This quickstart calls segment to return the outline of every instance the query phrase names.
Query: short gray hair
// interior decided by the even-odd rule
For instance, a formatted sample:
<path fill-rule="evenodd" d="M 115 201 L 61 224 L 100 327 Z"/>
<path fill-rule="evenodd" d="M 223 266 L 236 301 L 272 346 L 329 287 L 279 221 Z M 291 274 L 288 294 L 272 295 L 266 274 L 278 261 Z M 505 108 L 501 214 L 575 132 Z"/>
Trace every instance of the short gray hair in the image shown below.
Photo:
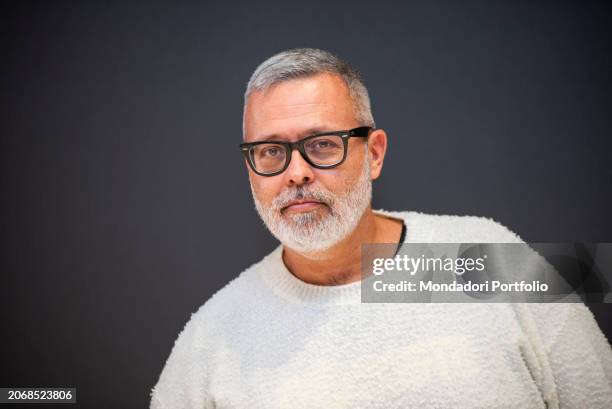
<path fill-rule="evenodd" d="M 244 97 L 243 126 L 243 137 L 245 133 L 244 119 L 246 112 L 247 101 L 250 94 L 255 91 L 264 91 L 276 84 L 289 80 L 308 77 L 323 73 L 330 73 L 339 75 L 346 85 L 353 103 L 356 118 L 361 125 L 375 127 L 375 123 L 372 115 L 369 94 L 358 71 L 346 61 L 325 50 L 310 48 L 299 48 L 281 52 L 269 58 L 258 66 L 249 80 Z"/>

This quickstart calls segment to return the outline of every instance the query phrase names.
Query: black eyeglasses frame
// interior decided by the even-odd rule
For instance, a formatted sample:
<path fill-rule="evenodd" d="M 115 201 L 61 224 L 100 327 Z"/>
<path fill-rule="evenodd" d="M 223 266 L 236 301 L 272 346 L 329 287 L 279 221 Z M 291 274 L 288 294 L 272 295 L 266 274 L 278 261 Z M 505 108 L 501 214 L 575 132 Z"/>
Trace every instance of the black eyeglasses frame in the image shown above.
<path fill-rule="evenodd" d="M 311 135 L 294 142 L 282 141 L 275 141 L 271 140 L 254 142 L 244 142 L 240 144 L 240 149 L 246 160 L 253 171 L 260 176 L 275 176 L 284 172 L 290 164 L 293 150 L 297 149 L 300 153 L 303 159 L 311 166 L 318 169 L 329 169 L 334 168 L 342 164 L 346 160 L 348 149 L 348 142 L 349 138 L 354 137 L 367 138 L 374 129 L 368 126 L 364 126 L 347 130 L 324 132 Z M 344 151 L 342 159 L 338 163 L 331 165 L 319 165 L 312 162 L 306 153 L 304 146 L 305 142 L 313 138 L 328 135 L 333 135 L 342 137 Z M 257 170 L 250 154 L 252 147 L 262 144 L 267 144 L 272 143 L 280 145 L 284 147 L 287 154 L 287 158 L 282 169 L 272 173 L 262 173 Z"/>

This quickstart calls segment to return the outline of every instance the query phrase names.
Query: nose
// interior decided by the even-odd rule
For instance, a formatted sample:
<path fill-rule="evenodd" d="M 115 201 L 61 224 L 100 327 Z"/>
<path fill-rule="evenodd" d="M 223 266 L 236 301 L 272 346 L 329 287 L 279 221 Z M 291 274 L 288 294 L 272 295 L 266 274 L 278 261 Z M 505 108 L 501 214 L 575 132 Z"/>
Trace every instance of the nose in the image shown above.
<path fill-rule="evenodd" d="M 306 162 L 298 150 L 297 149 L 292 152 L 291 162 L 285 172 L 286 184 L 290 186 L 297 186 L 314 182 L 314 175 L 312 167 Z"/>

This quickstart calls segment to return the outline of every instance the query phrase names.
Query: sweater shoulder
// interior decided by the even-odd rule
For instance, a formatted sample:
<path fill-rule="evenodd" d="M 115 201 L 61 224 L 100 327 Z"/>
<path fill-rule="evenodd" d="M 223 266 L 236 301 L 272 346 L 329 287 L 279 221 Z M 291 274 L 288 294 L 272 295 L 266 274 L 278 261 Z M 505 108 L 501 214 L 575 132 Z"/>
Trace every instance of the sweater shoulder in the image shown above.
<path fill-rule="evenodd" d="M 190 316 L 177 337 L 158 381 L 151 393 L 151 407 L 187 407 L 186 390 L 195 391 L 190 398 L 197 402 L 204 402 L 207 398 L 201 385 L 206 385 L 208 374 L 215 369 L 210 366 L 216 351 L 215 345 L 225 342 L 228 331 L 232 330 L 231 324 L 245 315 L 245 311 L 252 307 L 263 290 L 260 278 L 260 269 L 262 264 L 266 262 L 267 257 L 250 266 L 216 292 Z"/>
<path fill-rule="evenodd" d="M 491 242 L 501 243 L 510 242 L 522 242 L 519 236 L 501 223 L 490 218 L 479 216 L 472 216 L 445 215 L 439 216 L 438 229 L 433 231 L 437 234 L 437 239 L 441 239 L 448 237 L 454 241 Z"/>
<path fill-rule="evenodd" d="M 432 214 L 412 211 L 404 212 L 390 212 L 382 211 L 390 216 L 401 217 L 406 221 L 407 227 L 419 232 L 419 239 L 430 242 L 447 242 L 451 243 L 455 242 L 510 243 L 520 243 L 524 241 L 515 233 L 501 223 L 491 218 L 479 216 L 467 215 L 450 215 Z"/>
<path fill-rule="evenodd" d="M 262 281 L 260 271 L 267 261 L 269 255 L 259 261 L 253 264 L 244 270 L 217 291 L 194 312 L 186 326 L 199 324 L 205 322 L 211 323 L 220 322 L 234 315 L 238 315 L 246 309 L 250 308 L 263 294 L 267 289 Z"/>

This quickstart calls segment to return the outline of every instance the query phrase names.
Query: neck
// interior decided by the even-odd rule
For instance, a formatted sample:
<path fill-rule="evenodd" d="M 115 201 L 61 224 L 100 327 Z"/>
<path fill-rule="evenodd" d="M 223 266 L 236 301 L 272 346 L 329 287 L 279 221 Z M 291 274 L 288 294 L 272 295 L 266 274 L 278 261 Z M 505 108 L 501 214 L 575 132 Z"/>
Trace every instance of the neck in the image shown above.
<path fill-rule="evenodd" d="M 393 243 L 398 241 L 400 236 L 403 222 L 401 220 L 388 218 L 374 213 L 370 207 L 367 208 L 354 231 L 341 241 L 325 251 L 311 254 L 301 254 L 285 246 L 283 253 L 283 261 L 292 274 L 304 282 L 317 285 L 339 285 L 361 280 L 361 245 L 365 243 Z"/>

